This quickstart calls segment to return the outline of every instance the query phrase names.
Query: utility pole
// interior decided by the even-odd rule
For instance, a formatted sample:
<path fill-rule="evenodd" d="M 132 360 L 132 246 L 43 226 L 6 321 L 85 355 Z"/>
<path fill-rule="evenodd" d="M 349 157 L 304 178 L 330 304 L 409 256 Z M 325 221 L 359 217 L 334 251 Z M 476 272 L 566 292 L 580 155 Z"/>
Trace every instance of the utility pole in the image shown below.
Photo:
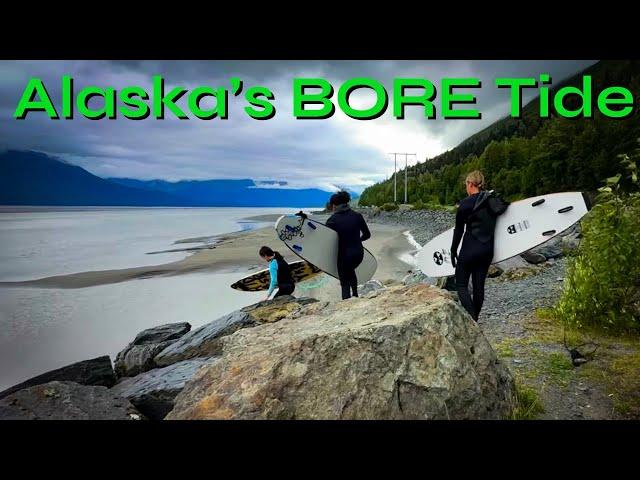
<path fill-rule="evenodd" d="M 397 159 L 396 157 L 397 153 L 389 153 L 394 155 L 394 203 L 397 203 L 397 185 L 396 187 L 397 182 L 397 178 L 396 174 L 397 170 Z"/>
<path fill-rule="evenodd" d="M 396 159 L 396 155 L 405 155 L 405 178 L 404 203 L 406 204 L 408 200 L 408 155 L 415 156 L 417 155 L 414 153 L 409 153 L 391 152 L 394 156 L 394 203 L 397 203 L 397 190 L 396 183 L 397 185 L 396 177 L 397 163 Z"/>

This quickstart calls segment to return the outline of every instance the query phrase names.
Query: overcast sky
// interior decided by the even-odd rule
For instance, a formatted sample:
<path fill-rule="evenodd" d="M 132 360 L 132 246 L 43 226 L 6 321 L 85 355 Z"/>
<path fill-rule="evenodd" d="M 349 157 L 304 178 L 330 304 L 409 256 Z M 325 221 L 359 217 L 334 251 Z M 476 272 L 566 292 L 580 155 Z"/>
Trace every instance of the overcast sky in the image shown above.
<path fill-rule="evenodd" d="M 167 180 L 225 178 L 251 178 L 257 180 L 285 180 L 293 186 L 314 186 L 329 189 L 337 184 L 359 190 L 393 173 L 393 158 L 387 152 L 415 152 L 412 163 L 451 149 L 467 137 L 509 113 L 509 92 L 494 87 L 495 77 L 534 76 L 549 72 L 555 83 L 593 64 L 595 60 L 539 61 L 96 61 L 0 61 L 0 149 L 31 149 L 53 154 L 103 177 L 124 177 Z M 179 121 L 168 114 L 165 120 L 147 119 L 138 122 L 126 119 L 90 121 L 77 114 L 73 120 L 51 120 L 42 112 L 30 113 L 25 120 L 14 120 L 13 113 L 30 77 L 42 78 L 60 113 L 61 75 L 73 76 L 76 91 L 87 85 L 121 88 L 137 84 L 151 92 L 152 75 L 164 75 L 167 87 L 228 86 L 230 77 L 241 77 L 246 88 L 256 85 L 268 86 L 275 93 L 276 116 L 266 121 L 253 120 L 244 113 L 245 97 L 230 97 L 229 119 Z M 477 95 L 477 108 L 482 112 L 483 120 L 426 120 L 420 107 L 407 107 L 405 120 L 392 117 L 392 100 L 385 115 L 375 120 L 365 121 L 350 119 L 338 109 L 332 118 L 324 120 L 296 120 L 292 115 L 292 80 L 297 77 L 321 77 L 331 82 L 336 91 L 345 80 L 356 77 L 369 77 L 381 81 L 391 95 L 394 77 L 417 77 L 430 79 L 438 88 L 442 77 L 475 77 L 482 80 L 482 89 L 467 90 Z M 374 101 L 367 92 L 360 90 L 353 94 L 354 105 L 369 106 Z M 529 100 L 537 94 L 531 90 L 524 98 Z"/>

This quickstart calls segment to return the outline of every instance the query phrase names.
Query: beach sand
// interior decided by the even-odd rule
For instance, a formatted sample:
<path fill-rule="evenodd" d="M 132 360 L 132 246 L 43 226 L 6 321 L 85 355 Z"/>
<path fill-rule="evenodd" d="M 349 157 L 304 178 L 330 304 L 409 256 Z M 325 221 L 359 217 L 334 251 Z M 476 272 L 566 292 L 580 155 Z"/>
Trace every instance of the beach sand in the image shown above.
<path fill-rule="evenodd" d="M 206 245 L 195 251 L 184 250 L 188 257 L 178 261 L 156 265 L 121 269 L 73 273 L 20 282 L 0 282 L 1 287 L 79 288 L 123 282 L 131 280 L 162 276 L 181 275 L 196 272 L 238 272 L 238 279 L 267 266 L 258 255 L 258 249 L 263 245 L 267 245 L 281 252 L 288 262 L 300 259 L 278 240 L 272 227 L 267 227 L 247 232 L 240 232 L 219 236 L 214 245 Z M 365 246 L 377 257 L 378 269 L 374 278 L 382 281 L 399 280 L 413 267 L 399 259 L 401 255 L 414 250 L 403 233 L 404 230 L 396 226 L 370 223 L 372 238 L 365 242 Z M 311 295 L 323 300 L 339 299 L 339 284 L 337 280 L 325 274 L 321 274 L 306 282 L 301 282 L 296 289 L 296 296 Z M 324 218 L 319 215 L 314 217 L 321 222 Z M 179 240 L 176 244 L 185 243 Z"/>

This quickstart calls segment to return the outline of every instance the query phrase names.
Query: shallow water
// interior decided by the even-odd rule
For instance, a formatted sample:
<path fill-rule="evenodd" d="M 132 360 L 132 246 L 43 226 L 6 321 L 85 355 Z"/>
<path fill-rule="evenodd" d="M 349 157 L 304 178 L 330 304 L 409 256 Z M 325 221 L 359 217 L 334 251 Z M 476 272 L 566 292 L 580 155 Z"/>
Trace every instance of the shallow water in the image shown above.
<path fill-rule="evenodd" d="M 201 273 L 169 277 L 158 277 L 78 289 L 55 289 L 12 287 L 0 288 L 0 390 L 33 376 L 70 363 L 107 354 L 113 357 L 143 329 L 162 324 L 187 321 L 195 328 L 233 310 L 261 300 L 265 293 L 236 292 L 228 286 L 243 276 L 243 272 Z M 0 281 L 27 280 L 51 275 L 165 263 L 188 256 L 184 252 L 150 255 L 146 252 L 198 245 L 194 244 L 172 245 L 175 240 L 207 236 L 212 242 L 214 235 L 264 226 L 264 223 L 242 221 L 247 216 L 275 213 L 293 213 L 299 209 L 235 208 L 115 209 L 58 209 L 54 211 L 0 211 Z"/>

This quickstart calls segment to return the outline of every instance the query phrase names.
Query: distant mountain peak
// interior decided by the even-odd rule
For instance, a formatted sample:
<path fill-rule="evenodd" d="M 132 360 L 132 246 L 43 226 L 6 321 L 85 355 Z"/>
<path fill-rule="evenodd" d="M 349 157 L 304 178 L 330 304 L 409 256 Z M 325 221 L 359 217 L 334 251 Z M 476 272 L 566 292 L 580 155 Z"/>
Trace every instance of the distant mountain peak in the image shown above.
<path fill-rule="evenodd" d="M 288 185 L 287 181 L 273 180 L 255 182 L 250 179 L 226 179 L 169 181 L 161 180 L 141 180 L 126 178 L 100 178 L 82 168 L 41 152 L 9 150 L 0 154 L 0 204 L 11 205 L 66 205 L 89 206 L 153 206 L 286 207 L 309 207 L 324 206 L 332 193 L 316 188 L 280 188 Z"/>

